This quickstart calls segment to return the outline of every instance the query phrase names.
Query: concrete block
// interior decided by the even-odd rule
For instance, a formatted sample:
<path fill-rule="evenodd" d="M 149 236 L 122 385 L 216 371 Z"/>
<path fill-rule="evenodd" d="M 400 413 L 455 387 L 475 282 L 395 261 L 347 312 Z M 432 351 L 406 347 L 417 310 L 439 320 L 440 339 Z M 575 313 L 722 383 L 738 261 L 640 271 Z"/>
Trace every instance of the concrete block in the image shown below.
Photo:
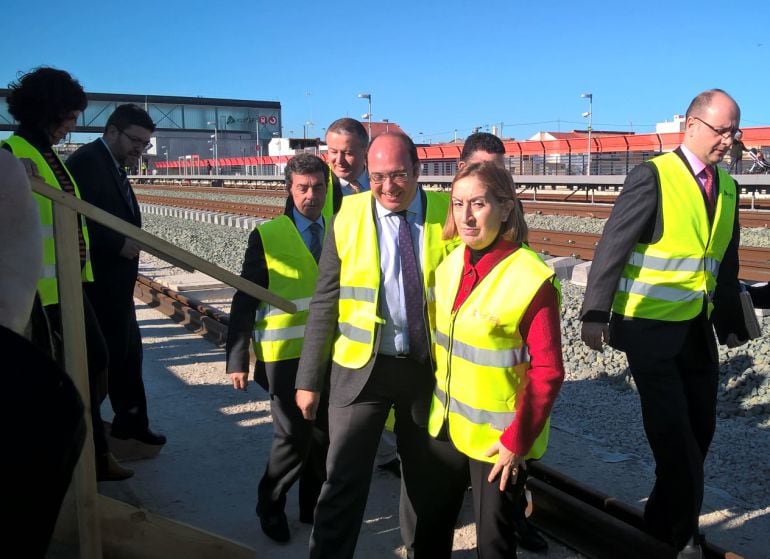
<path fill-rule="evenodd" d="M 574 266 L 570 280 L 573 284 L 585 287 L 587 284 L 588 275 L 591 267 L 591 261 L 586 261 L 588 262 L 583 262 Z"/>
<path fill-rule="evenodd" d="M 574 267 L 583 261 L 570 256 L 566 256 L 564 257 L 556 257 L 549 259 L 546 263 L 556 274 L 557 278 L 561 281 L 569 280 L 571 276 Z"/>
<path fill-rule="evenodd" d="M 224 287 L 221 282 L 201 272 L 194 272 L 196 273 L 181 274 L 156 278 L 157 282 L 175 291 L 179 292 L 210 289 L 218 289 Z"/>

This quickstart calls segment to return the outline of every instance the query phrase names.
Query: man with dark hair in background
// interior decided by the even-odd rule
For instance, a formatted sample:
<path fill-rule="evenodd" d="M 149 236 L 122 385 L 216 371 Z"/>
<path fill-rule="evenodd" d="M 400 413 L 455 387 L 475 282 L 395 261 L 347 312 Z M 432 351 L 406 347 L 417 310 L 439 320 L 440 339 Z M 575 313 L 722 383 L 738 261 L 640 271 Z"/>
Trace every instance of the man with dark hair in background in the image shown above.
<path fill-rule="evenodd" d="M 99 223 L 88 220 L 91 243 L 91 254 L 95 282 L 85 285 L 86 292 L 92 303 L 107 344 L 109 356 L 108 381 L 108 392 L 115 415 L 112 425 L 111 436 L 120 439 L 134 439 L 148 445 L 160 446 L 166 443 L 166 436 L 150 431 L 145 390 L 142 377 L 142 344 L 134 305 L 133 292 L 138 270 L 140 247 L 136 242 Z M 144 110 L 133 104 L 125 104 L 117 107 L 107 120 L 103 136 L 81 147 L 67 159 L 67 165 L 80 188 L 84 200 L 137 227 L 141 227 L 140 209 L 124 168 L 135 166 L 148 146 L 156 126 Z"/>
<path fill-rule="evenodd" d="M 258 487 L 256 510 L 263 532 L 278 543 L 288 541 L 290 534 L 285 512 L 286 494 L 299 478 L 299 508 L 300 522 L 312 524 L 315 506 L 325 477 L 327 434 L 325 404 L 314 422 L 304 419 L 294 401 L 296 373 L 304 338 L 308 304 L 314 290 L 318 271 L 317 263 L 328 223 L 322 215 L 327 195 L 328 166 L 316 156 L 303 153 L 292 158 L 284 168 L 289 199 L 284 215 L 259 225 L 250 235 L 241 273 L 242 277 L 294 302 L 298 313 L 290 315 L 238 291 L 233 298 L 226 346 L 227 370 L 235 389 L 246 390 L 248 384 L 249 348 L 253 331 L 256 360 L 255 381 L 269 393 L 274 434 L 271 452 Z"/>
<path fill-rule="evenodd" d="M 500 138 L 492 134 L 484 132 L 476 132 L 466 138 L 461 155 L 461 159 L 458 163 L 457 168 L 459 170 L 470 164 L 491 161 L 501 168 L 505 168 L 505 164 L 504 160 L 505 150 L 504 145 Z"/>

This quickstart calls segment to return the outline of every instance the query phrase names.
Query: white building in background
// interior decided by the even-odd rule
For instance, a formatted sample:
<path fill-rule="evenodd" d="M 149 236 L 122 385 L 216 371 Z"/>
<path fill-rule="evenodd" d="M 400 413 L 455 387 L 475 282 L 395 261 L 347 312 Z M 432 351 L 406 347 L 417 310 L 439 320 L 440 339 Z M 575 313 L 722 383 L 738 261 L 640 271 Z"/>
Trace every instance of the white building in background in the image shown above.
<path fill-rule="evenodd" d="M 686 117 L 683 115 L 673 115 L 673 121 L 666 121 L 656 124 L 656 133 L 674 133 L 683 132 L 685 129 Z"/>

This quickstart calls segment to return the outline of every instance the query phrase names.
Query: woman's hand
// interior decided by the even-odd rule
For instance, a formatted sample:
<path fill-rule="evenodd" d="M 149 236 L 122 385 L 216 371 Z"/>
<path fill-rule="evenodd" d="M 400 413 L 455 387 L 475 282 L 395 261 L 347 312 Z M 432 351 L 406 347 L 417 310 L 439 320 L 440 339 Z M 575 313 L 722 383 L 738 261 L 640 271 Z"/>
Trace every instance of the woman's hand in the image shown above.
<path fill-rule="evenodd" d="M 500 480 L 499 488 L 501 492 L 504 491 L 508 483 L 515 484 L 518 474 L 520 468 L 526 468 L 526 463 L 523 457 L 517 456 L 506 448 L 498 441 L 484 453 L 488 457 L 499 456 L 488 477 L 490 483 L 494 482 L 499 474 Z"/>

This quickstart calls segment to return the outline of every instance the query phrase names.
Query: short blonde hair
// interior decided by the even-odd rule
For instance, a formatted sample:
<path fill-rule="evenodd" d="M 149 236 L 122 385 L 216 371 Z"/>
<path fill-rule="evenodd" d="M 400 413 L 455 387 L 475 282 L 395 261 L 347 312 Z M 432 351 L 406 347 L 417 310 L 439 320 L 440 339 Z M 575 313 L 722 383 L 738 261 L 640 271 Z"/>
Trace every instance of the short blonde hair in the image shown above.
<path fill-rule="evenodd" d="M 458 171 L 452 182 L 451 192 L 453 192 L 455 184 L 462 179 L 470 177 L 475 177 L 487 188 L 490 193 L 499 203 L 512 202 L 513 206 L 507 218 L 501 225 L 499 236 L 508 240 L 521 243 L 527 242 L 528 234 L 528 228 L 522 212 L 521 205 L 517 199 L 514 181 L 509 171 L 501 168 L 493 162 L 479 162 L 467 166 Z M 445 240 L 453 239 L 458 236 L 457 229 L 450 200 L 450 205 L 441 237 Z"/>

